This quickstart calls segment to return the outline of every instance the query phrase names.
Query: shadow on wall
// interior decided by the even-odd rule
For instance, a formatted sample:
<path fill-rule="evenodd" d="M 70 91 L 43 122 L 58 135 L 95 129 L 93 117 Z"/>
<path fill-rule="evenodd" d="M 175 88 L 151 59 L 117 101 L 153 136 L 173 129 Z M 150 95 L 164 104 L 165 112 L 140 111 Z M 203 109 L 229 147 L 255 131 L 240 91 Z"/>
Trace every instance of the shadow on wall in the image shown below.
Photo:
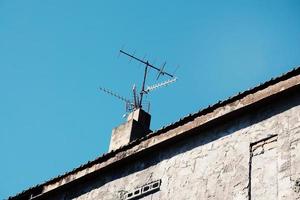
<path fill-rule="evenodd" d="M 111 168 L 89 177 L 65 189 L 63 193 L 57 194 L 60 198 L 56 199 L 73 199 L 82 195 L 90 192 L 95 189 L 99 188 L 105 184 L 129 175 L 146 169 L 157 164 L 162 161 L 169 159 L 177 155 L 184 153 L 197 147 L 204 145 L 231 134 L 237 131 L 260 122 L 282 112 L 287 110 L 300 104 L 300 97 L 297 92 L 290 92 L 292 93 L 282 95 L 276 99 L 270 99 L 272 104 L 268 103 L 262 106 L 258 106 L 246 109 L 247 115 L 241 115 L 241 113 L 235 114 L 233 116 L 229 116 L 201 129 L 197 128 L 191 132 L 189 137 L 173 139 L 158 148 L 147 151 L 142 155 L 138 155 L 133 158 L 118 164 Z M 118 198 L 118 189 L 117 187 L 115 194 L 108 194 L 107 191 L 103 191 L 103 195 L 111 196 L 112 199 Z"/>

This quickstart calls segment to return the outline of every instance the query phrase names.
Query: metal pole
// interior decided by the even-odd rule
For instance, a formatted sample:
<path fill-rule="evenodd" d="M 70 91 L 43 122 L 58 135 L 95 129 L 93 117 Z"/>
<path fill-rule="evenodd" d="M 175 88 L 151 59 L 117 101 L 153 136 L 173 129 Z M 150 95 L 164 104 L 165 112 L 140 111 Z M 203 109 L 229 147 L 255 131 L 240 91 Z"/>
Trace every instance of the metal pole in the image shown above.
<path fill-rule="evenodd" d="M 141 108 L 142 107 L 142 103 L 143 95 L 145 91 L 144 88 L 145 90 L 145 85 L 147 74 L 147 72 L 149 64 L 147 60 L 145 68 L 143 81 L 142 88 L 140 94 L 140 100 L 139 107 Z"/>

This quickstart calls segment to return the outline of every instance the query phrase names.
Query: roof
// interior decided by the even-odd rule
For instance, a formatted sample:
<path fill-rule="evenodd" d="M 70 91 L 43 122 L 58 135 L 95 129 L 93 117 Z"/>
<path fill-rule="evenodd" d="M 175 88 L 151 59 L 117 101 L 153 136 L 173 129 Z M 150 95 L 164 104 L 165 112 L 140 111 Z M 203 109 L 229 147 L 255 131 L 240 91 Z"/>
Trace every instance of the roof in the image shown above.
<path fill-rule="evenodd" d="M 114 151 L 109 152 L 66 173 L 58 176 L 41 184 L 35 186 L 23 191 L 17 195 L 9 197 L 8 199 L 28 199 L 32 196 L 38 196 L 52 191 L 63 185 L 67 184 L 81 178 L 86 175 L 95 172 L 112 165 L 112 164 L 158 144 L 159 143 L 164 142 L 185 132 L 190 129 L 204 125 L 213 120 L 215 120 L 229 113 L 253 104 L 273 95 L 276 95 L 290 88 L 300 85 L 300 67 L 297 67 L 292 70 L 276 78 L 274 78 L 253 88 L 251 88 L 243 92 L 237 94 L 223 101 L 218 102 L 194 113 L 186 116 L 180 119 L 179 120 L 151 133 L 144 137 L 134 141 Z M 84 169 L 86 173 L 79 173 Z M 195 124 L 189 124 L 192 120 Z"/>

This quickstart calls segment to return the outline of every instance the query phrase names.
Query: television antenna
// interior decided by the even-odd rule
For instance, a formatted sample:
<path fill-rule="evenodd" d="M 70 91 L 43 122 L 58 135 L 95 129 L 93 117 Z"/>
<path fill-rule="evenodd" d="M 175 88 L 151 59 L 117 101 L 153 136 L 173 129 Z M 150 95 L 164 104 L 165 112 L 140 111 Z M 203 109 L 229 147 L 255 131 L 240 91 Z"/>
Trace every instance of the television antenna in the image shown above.
<path fill-rule="evenodd" d="M 136 107 L 137 99 L 138 98 L 135 94 L 136 92 L 135 85 L 133 88 L 133 92 L 134 96 L 133 100 L 130 100 L 125 97 L 124 97 L 109 89 L 101 87 L 98 88 L 99 91 L 102 91 L 112 96 L 113 96 L 122 101 L 126 103 L 125 104 L 126 112 L 130 112 L 134 111 Z"/>
<path fill-rule="evenodd" d="M 176 77 L 172 74 L 165 71 L 164 69 L 166 65 L 166 62 L 159 68 L 150 63 L 148 60 L 138 58 L 133 54 L 128 53 L 120 49 L 119 53 L 127 56 L 130 57 L 130 60 L 135 60 L 140 63 L 145 65 L 144 66 L 144 70 L 143 79 L 140 92 L 137 91 L 137 89 L 136 85 L 133 85 L 132 92 L 132 100 L 130 100 L 108 89 L 99 86 L 99 90 L 104 92 L 115 97 L 124 102 L 125 102 L 126 108 L 126 113 L 131 112 L 143 107 L 147 102 L 143 102 L 143 97 L 148 94 L 152 91 L 158 89 L 158 88 L 166 86 L 173 83 L 177 81 L 177 77 Z M 154 71 L 158 72 L 156 79 L 156 82 L 161 76 L 165 76 L 169 77 L 169 79 L 160 83 L 156 83 L 156 84 L 150 86 L 146 86 L 147 77 L 150 69 L 154 70 Z M 147 107 L 148 105 L 148 113 L 150 108 L 150 103 L 148 101 Z"/>

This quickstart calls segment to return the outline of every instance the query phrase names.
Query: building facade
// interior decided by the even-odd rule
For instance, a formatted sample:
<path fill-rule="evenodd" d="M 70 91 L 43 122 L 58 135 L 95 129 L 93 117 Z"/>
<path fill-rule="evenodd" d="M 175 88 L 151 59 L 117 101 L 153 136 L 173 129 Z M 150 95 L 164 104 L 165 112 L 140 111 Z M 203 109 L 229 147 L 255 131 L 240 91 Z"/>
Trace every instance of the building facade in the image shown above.
<path fill-rule="evenodd" d="M 65 174 L 29 189 L 9 198 L 14 200 L 45 199 L 70 200 L 68 199 L 85 200 L 101 199 L 106 200 L 128 200 L 132 199 L 151 200 L 158 199 L 167 200 L 206 199 L 210 200 L 214 199 L 261 200 L 269 199 L 280 200 L 295 200 L 300 199 L 300 67 L 267 82 L 181 119 L 157 131 L 143 134 L 137 134 L 132 131 L 124 130 L 128 137 L 122 141 L 116 136 L 122 132 L 123 128 L 114 129 L 112 138 L 118 138 L 111 141 L 110 152 Z M 123 127 L 132 127 L 129 119 Z M 130 134 L 139 135 L 131 138 Z"/>

